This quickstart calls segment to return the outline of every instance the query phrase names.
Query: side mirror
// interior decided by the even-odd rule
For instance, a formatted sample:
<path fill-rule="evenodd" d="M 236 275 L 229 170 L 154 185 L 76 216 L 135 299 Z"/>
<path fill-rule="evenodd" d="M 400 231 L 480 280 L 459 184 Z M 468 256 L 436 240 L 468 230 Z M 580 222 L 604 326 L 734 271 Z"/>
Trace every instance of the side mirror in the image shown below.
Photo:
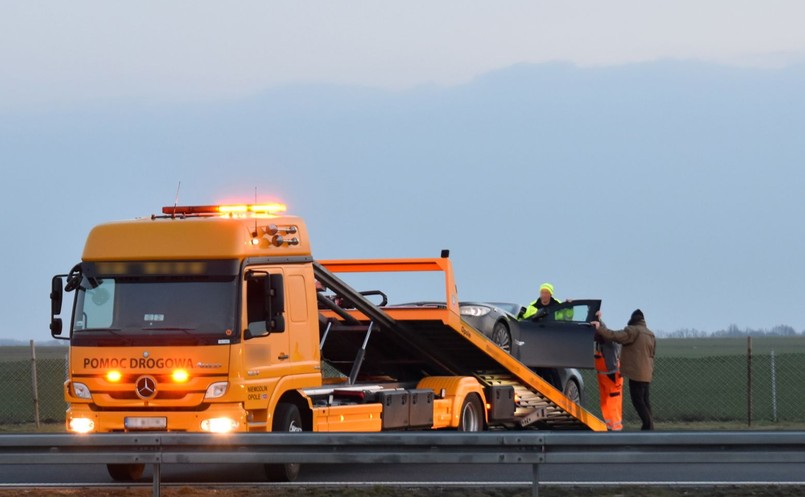
<path fill-rule="evenodd" d="M 63 330 L 63 323 L 62 319 L 58 317 L 61 314 L 63 302 L 63 280 L 61 276 L 56 276 L 52 279 L 51 294 L 50 292 L 51 308 L 51 316 L 50 329 L 52 337 L 59 338 Z"/>

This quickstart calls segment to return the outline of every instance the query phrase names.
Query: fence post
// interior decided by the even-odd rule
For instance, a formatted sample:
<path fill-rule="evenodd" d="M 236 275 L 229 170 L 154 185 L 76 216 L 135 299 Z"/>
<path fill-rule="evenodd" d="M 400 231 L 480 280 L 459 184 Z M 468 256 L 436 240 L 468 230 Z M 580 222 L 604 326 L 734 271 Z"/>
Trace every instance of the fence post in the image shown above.
<path fill-rule="evenodd" d="M 31 367 L 32 385 L 35 427 L 37 431 L 40 429 L 40 411 L 38 391 L 37 368 L 35 347 L 35 343 L 33 339 L 30 340 L 31 358 Z"/>
<path fill-rule="evenodd" d="M 747 335 L 747 419 L 748 427 L 752 427 L 752 337 Z"/>
<path fill-rule="evenodd" d="M 770 354 L 771 374 L 771 389 L 772 399 L 772 419 L 775 424 L 778 420 L 777 409 L 776 366 L 775 361 L 775 353 L 773 349 Z"/>

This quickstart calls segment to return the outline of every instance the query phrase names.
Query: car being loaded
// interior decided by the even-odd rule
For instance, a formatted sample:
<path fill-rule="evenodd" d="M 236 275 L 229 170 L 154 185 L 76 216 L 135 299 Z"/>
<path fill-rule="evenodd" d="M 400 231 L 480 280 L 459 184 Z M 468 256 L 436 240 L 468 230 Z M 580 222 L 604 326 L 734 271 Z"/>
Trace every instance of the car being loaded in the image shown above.
<path fill-rule="evenodd" d="M 601 300 L 575 300 L 552 306 L 549 312 L 543 312 L 527 320 L 517 320 L 522 306 L 512 303 L 460 302 L 461 317 L 471 326 L 483 333 L 499 346 L 528 366 L 578 404 L 581 400 L 584 386 L 582 377 L 577 368 L 594 368 L 594 330 L 590 324 L 601 305 Z M 556 319 L 560 315 L 565 319 Z"/>

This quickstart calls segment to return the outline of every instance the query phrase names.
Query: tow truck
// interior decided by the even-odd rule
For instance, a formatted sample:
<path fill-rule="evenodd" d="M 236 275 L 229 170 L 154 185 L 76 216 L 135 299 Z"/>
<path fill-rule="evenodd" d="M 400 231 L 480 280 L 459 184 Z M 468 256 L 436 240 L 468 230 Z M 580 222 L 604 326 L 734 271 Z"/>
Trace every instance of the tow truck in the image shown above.
<path fill-rule="evenodd" d="M 76 434 L 150 431 L 227 432 L 374 432 L 397 430 L 567 429 L 605 431 L 603 422 L 564 395 L 461 318 L 452 264 L 446 251 L 436 258 L 365 260 L 314 260 L 308 230 L 302 218 L 286 215 L 283 203 L 169 207 L 150 217 L 98 225 L 88 235 L 81 260 L 67 273 L 52 277 L 50 334 L 70 342 L 65 392 L 67 430 Z M 445 306 L 427 307 L 389 305 L 382 290 L 359 291 L 343 281 L 343 273 L 421 272 L 440 272 L 444 278 Z M 297 477 L 300 465 L 291 462 L 264 466 L 268 480 L 291 481 Z M 111 478 L 127 482 L 142 476 L 143 465 L 108 464 Z M 65 335 L 62 314 L 65 292 L 74 292 L 69 330 Z M 575 332 L 588 335 L 592 358 L 592 328 L 580 326 Z"/>

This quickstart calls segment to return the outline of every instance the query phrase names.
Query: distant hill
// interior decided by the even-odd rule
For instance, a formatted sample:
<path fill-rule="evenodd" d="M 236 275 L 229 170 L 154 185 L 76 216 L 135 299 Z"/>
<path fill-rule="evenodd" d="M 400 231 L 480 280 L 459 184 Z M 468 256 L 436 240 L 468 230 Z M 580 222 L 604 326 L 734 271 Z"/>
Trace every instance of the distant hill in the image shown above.
<path fill-rule="evenodd" d="M 69 342 L 62 340 L 55 340 L 51 339 L 49 340 L 35 340 L 35 344 L 37 347 L 48 346 L 46 347 L 57 346 L 67 346 Z M 29 340 L 1 339 L 0 340 L 0 346 L 29 346 Z"/>

